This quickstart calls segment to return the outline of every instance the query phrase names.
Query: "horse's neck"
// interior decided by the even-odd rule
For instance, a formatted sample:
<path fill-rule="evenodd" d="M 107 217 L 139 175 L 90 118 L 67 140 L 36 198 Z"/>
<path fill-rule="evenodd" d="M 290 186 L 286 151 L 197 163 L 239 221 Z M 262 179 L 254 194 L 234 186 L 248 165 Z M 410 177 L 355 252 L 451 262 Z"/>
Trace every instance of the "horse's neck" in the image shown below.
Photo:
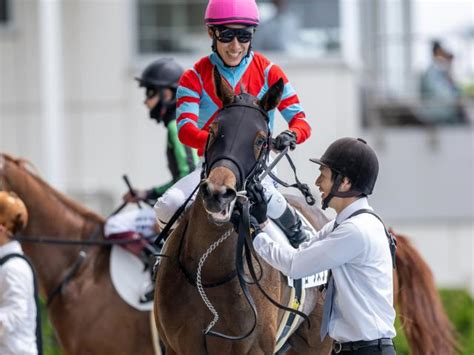
<path fill-rule="evenodd" d="M 229 224 L 222 226 L 217 226 L 210 222 L 202 204 L 201 196 L 198 196 L 193 206 L 187 223 L 186 232 L 184 236 L 181 260 L 189 270 L 195 271 L 198 263 L 200 259 L 218 239 L 233 227 Z M 204 278 L 210 273 L 219 277 L 227 274 L 235 268 L 235 249 L 236 241 L 234 232 L 212 252 L 208 256 L 204 265 L 203 270 Z"/>
<path fill-rule="evenodd" d="M 34 178 L 18 167 L 13 167 L 9 179 L 12 190 L 24 201 L 28 209 L 29 215 L 28 226 L 22 234 L 25 238 L 65 239 L 78 240 L 89 233 L 99 225 L 99 221 L 88 221 L 84 216 L 63 203 L 57 195 L 47 190 Z M 51 291 L 59 282 L 64 277 L 64 273 L 68 270 L 78 257 L 80 246 L 60 246 L 49 244 L 26 242 L 22 242 L 22 247 L 25 253 L 32 261 L 38 274 L 42 288 L 47 292 Z"/>

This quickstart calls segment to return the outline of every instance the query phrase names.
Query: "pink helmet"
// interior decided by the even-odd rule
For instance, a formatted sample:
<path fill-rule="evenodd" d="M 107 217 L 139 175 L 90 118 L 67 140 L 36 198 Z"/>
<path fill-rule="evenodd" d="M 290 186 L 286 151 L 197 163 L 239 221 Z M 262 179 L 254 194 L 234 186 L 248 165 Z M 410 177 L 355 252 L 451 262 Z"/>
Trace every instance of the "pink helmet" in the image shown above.
<path fill-rule="evenodd" d="M 255 0 L 209 0 L 205 14 L 205 23 L 209 26 L 214 25 L 237 24 L 241 24 L 257 26 L 259 23 L 259 12 Z"/>

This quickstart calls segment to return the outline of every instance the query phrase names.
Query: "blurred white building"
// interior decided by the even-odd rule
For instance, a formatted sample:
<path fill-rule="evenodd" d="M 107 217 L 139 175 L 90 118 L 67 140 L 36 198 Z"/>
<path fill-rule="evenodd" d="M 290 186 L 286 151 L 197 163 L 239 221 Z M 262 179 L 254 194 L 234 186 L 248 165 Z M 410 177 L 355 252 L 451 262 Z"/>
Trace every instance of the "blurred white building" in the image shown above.
<path fill-rule="evenodd" d="M 202 18 L 206 0 L 0 0 L 0 150 L 31 160 L 46 179 L 68 194 L 75 196 L 105 214 L 112 210 L 126 188 L 120 177 L 126 172 L 136 187 L 147 187 L 168 180 L 165 157 L 165 130 L 147 118 L 148 114 L 143 105 L 144 95 L 133 79 L 153 59 L 159 56 L 174 56 L 187 68 L 210 50 L 210 41 L 206 36 Z M 419 20 L 425 18 L 420 1 L 400 0 L 339 0 L 292 0 L 284 10 L 290 19 L 275 24 L 292 23 L 291 16 L 300 19 L 294 32 L 285 31 L 292 45 L 273 52 L 268 48 L 263 53 L 282 66 L 299 95 L 313 128 L 312 138 L 293 153 L 301 179 L 312 185 L 318 170 L 307 159 L 321 155 L 329 143 L 342 136 L 362 136 L 378 151 L 381 170 L 372 204 L 390 226 L 410 237 L 431 266 L 440 286 L 464 287 L 474 290 L 473 271 L 474 200 L 473 125 L 433 126 L 400 124 L 404 112 L 418 105 L 414 80 L 429 60 L 419 60 L 420 56 L 428 58 L 430 34 L 419 32 Z M 465 81 L 474 81 L 473 38 L 460 36 L 453 30 L 451 36 Z M 266 27 L 279 12 L 272 1 L 258 1 L 262 14 L 262 39 Z M 451 7 L 466 6 L 470 1 L 450 1 Z M 292 178 L 283 166 L 279 169 L 281 177 Z M 270 49 L 270 39 L 260 40 Z M 469 17 L 473 24 L 474 10 Z"/>

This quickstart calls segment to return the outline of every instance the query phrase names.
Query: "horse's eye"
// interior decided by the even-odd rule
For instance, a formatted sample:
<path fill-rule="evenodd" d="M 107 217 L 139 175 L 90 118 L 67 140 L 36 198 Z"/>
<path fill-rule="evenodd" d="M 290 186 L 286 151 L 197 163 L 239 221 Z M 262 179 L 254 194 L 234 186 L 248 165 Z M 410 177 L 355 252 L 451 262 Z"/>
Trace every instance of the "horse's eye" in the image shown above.
<path fill-rule="evenodd" d="M 215 124 L 211 124 L 209 127 L 209 131 L 208 146 L 210 147 L 214 142 L 216 138 L 217 134 L 217 125 Z"/>
<path fill-rule="evenodd" d="M 261 136 L 257 138 L 255 142 L 256 146 L 260 146 L 259 147 L 263 145 L 265 142 L 266 141 L 264 137 Z"/>
<path fill-rule="evenodd" d="M 256 159 L 260 159 L 259 158 L 267 140 L 266 139 L 266 135 L 261 131 L 259 131 L 255 139 L 254 144 L 254 154 Z"/>

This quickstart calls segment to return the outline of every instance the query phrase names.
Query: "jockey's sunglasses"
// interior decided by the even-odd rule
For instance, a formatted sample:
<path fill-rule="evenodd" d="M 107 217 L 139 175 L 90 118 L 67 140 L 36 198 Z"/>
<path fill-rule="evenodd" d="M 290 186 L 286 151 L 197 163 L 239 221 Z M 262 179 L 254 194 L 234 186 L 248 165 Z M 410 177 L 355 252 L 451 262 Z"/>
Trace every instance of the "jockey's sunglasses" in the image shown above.
<path fill-rule="evenodd" d="M 213 29 L 217 40 L 223 43 L 231 43 L 236 36 L 237 40 L 241 43 L 247 43 L 251 41 L 254 32 L 254 28 L 250 27 L 239 29 L 230 28 L 222 26 L 220 26 Z"/>
<path fill-rule="evenodd" d="M 158 91 L 156 89 L 152 88 L 146 88 L 145 93 L 146 99 L 150 99 L 157 95 Z"/>

